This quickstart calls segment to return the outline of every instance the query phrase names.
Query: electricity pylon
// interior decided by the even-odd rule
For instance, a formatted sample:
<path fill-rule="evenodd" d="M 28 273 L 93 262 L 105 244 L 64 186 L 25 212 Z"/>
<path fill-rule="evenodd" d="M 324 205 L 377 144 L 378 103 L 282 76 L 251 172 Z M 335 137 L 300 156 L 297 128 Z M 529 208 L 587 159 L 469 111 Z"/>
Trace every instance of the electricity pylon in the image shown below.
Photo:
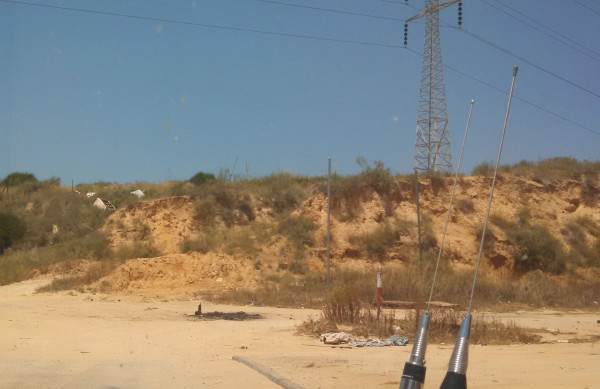
<path fill-rule="evenodd" d="M 417 133 L 415 159 L 415 169 L 429 174 L 436 171 L 447 172 L 452 172 L 452 165 L 444 77 L 439 29 L 439 11 L 459 2 L 459 28 L 462 23 L 462 4 L 460 0 L 453 0 L 440 4 L 438 0 L 426 0 L 425 7 L 421 12 L 406 20 L 405 29 L 405 47 L 407 42 L 407 26 L 410 22 L 425 16 L 425 35 L 422 64 L 419 106 L 417 121 Z"/>

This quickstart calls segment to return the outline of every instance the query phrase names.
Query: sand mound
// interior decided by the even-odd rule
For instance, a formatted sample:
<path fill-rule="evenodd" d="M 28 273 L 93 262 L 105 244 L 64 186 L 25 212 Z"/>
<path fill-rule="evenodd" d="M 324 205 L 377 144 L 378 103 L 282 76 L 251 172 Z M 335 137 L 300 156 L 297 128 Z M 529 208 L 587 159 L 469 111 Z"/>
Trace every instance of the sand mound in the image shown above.
<path fill-rule="evenodd" d="M 117 292 L 129 294 L 158 294 L 168 292 L 169 295 L 192 295 L 199 292 L 209 290 L 215 291 L 236 288 L 255 288 L 259 281 L 258 272 L 253 268 L 251 260 L 220 254 L 208 253 L 210 254 L 191 253 L 189 254 L 175 254 L 155 258 L 133 259 L 129 260 L 113 272 L 96 283 L 91 287 L 106 292 Z"/>

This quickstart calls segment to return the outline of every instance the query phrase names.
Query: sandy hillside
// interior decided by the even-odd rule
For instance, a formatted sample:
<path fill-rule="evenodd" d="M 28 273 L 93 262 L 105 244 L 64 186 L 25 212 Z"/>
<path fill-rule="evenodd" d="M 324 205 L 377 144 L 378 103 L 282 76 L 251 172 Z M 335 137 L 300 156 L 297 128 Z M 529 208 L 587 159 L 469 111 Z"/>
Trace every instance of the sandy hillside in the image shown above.
<path fill-rule="evenodd" d="M 109 233 L 113 248 L 140 243 L 150 244 L 161 253 L 162 257 L 130 261 L 94 287 L 98 289 L 130 292 L 155 289 L 176 294 L 184 294 L 207 289 L 221 290 L 236 287 L 252 287 L 291 262 L 292 253 L 286 249 L 285 237 L 278 235 L 274 229 L 267 231 L 270 237 L 252 258 L 242 253 L 210 252 L 206 254 L 180 252 L 183 239 L 202 237 L 206 232 L 200 228 L 195 216 L 193 199 L 186 196 L 175 197 L 142 202 L 117 210 L 102 229 Z M 416 209 L 412 187 L 408 181 L 399 181 L 396 189 L 384 197 L 369 188 L 361 190 L 360 211 L 357 217 L 350 219 L 335 211 L 332 215 L 332 265 L 370 268 L 378 264 L 378 259 L 370 257 L 354 244 L 351 237 L 372 231 L 396 219 L 408 226 L 410 233 L 402 236 L 387 252 L 386 263 L 401 266 L 417 258 L 416 225 Z M 501 176 L 498 180 L 491 213 L 514 222 L 525 209 L 532 223 L 546 226 L 555 237 L 565 243 L 564 226 L 580 217 L 588 217 L 600 224 L 600 214 L 596 205 L 582 202 L 581 183 L 569 180 L 544 185 L 521 177 Z M 461 177 L 458 183 L 453 211 L 445 243 L 444 256 L 456 265 L 469 266 L 475 261 L 479 244 L 477 234 L 481 229 L 489 196 L 491 179 L 480 177 Z M 420 182 L 422 214 L 431 219 L 431 226 L 439 244 L 443 234 L 452 184 L 452 178 L 434 181 L 424 180 Z M 294 214 L 308 216 L 317 223 L 317 230 L 313 233 L 315 243 L 308 251 L 307 266 L 310 271 L 323 272 L 326 255 L 326 240 L 327 200 L 321 193 L 308 198 Z M 500 228 L 494 228 L 493 244 L 484 253 L 486 264 L 501 271 L 512 271 L 514 248 Z M 224 239 L 241 239 L 247 237 L 238 233 L 249 226 L 241 217 L 230 227 L 221 229 Z M 277 223 L 269 210 L 259 207 L 254 200 L 256 217 L 264 225 Z M 460 204 L 469 204 L 471 209 L 461 209 Z"/>

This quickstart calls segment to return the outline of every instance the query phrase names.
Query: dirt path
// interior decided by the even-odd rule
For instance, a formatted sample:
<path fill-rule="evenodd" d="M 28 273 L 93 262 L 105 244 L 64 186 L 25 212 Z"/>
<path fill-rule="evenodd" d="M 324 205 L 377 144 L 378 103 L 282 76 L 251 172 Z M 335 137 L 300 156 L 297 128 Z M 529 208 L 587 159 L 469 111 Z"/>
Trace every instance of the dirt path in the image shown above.
<path fill-rule="evenodd" d="M 365 349 L 334 348 L 323 346 L 315 339 L 293 335 L 294 327 L 307 317 L 319 313 L 309 310 L 223 306 L 203 303 L 203 311 L 243 311 L 262 314 L 264 319 L 241 322 L 223 321 L 203 321 L 187 316 L 195 311 L 198 301 L 175 301 L 127 296 L 82 294 L 70 292 L 55 294 L 34 294 L 33 290 L 46 281 L 33 281 L 0 287 L 0 388 L 236 388 L 278 388 L 275 384 L 248 367 L 230 358 L 235 355 L 245 356 L 306 388 L 346 388 L 381 387 L 397 388 L 403 365 L 410 353 L 412 346 Z M 503 315 L 524 325 L 560 329 L 556 335 L 549 335 L 551 343 L 539 345 L 491 346 L 471 346 L 468 378 L 470 388 L 600 388 L 600 346 L 592 343 L 559 343 L 555 341 L 577 336 L 563 332 L 600 335 L 599 313 L 520 312 Z M 427 355 L 428 364 L 426 388 L 438 388 L 445 373 L 453 345 L 430 345 Z"/>

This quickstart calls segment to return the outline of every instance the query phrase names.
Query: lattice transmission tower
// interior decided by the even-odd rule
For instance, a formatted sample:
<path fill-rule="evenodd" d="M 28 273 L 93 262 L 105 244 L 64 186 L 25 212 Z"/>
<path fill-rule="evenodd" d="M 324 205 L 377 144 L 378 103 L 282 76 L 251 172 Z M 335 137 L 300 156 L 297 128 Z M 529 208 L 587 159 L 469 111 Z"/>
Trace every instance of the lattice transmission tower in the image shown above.
<path fill-rule="evenodd" d="M 460 29 L 462 22 L 462 2 L 458 0 L 452 0 L 440 4 L 439 0 L 426 0 L 425 7 L 421 12 L 406 20 L 404 28 L 404 45 L 407 46 L 408 23 L 420 18 L 425 17 L 425 36 L 422 60 L 419 106 L 417 120 L 415 163 L 415 168 L 427 174 L 434 172 L 452 172 L 452 164 L 445 87 L 439 28 L 440 23 L 439 16 L 440 11 L 458 2 L 458 24 Z"/>

